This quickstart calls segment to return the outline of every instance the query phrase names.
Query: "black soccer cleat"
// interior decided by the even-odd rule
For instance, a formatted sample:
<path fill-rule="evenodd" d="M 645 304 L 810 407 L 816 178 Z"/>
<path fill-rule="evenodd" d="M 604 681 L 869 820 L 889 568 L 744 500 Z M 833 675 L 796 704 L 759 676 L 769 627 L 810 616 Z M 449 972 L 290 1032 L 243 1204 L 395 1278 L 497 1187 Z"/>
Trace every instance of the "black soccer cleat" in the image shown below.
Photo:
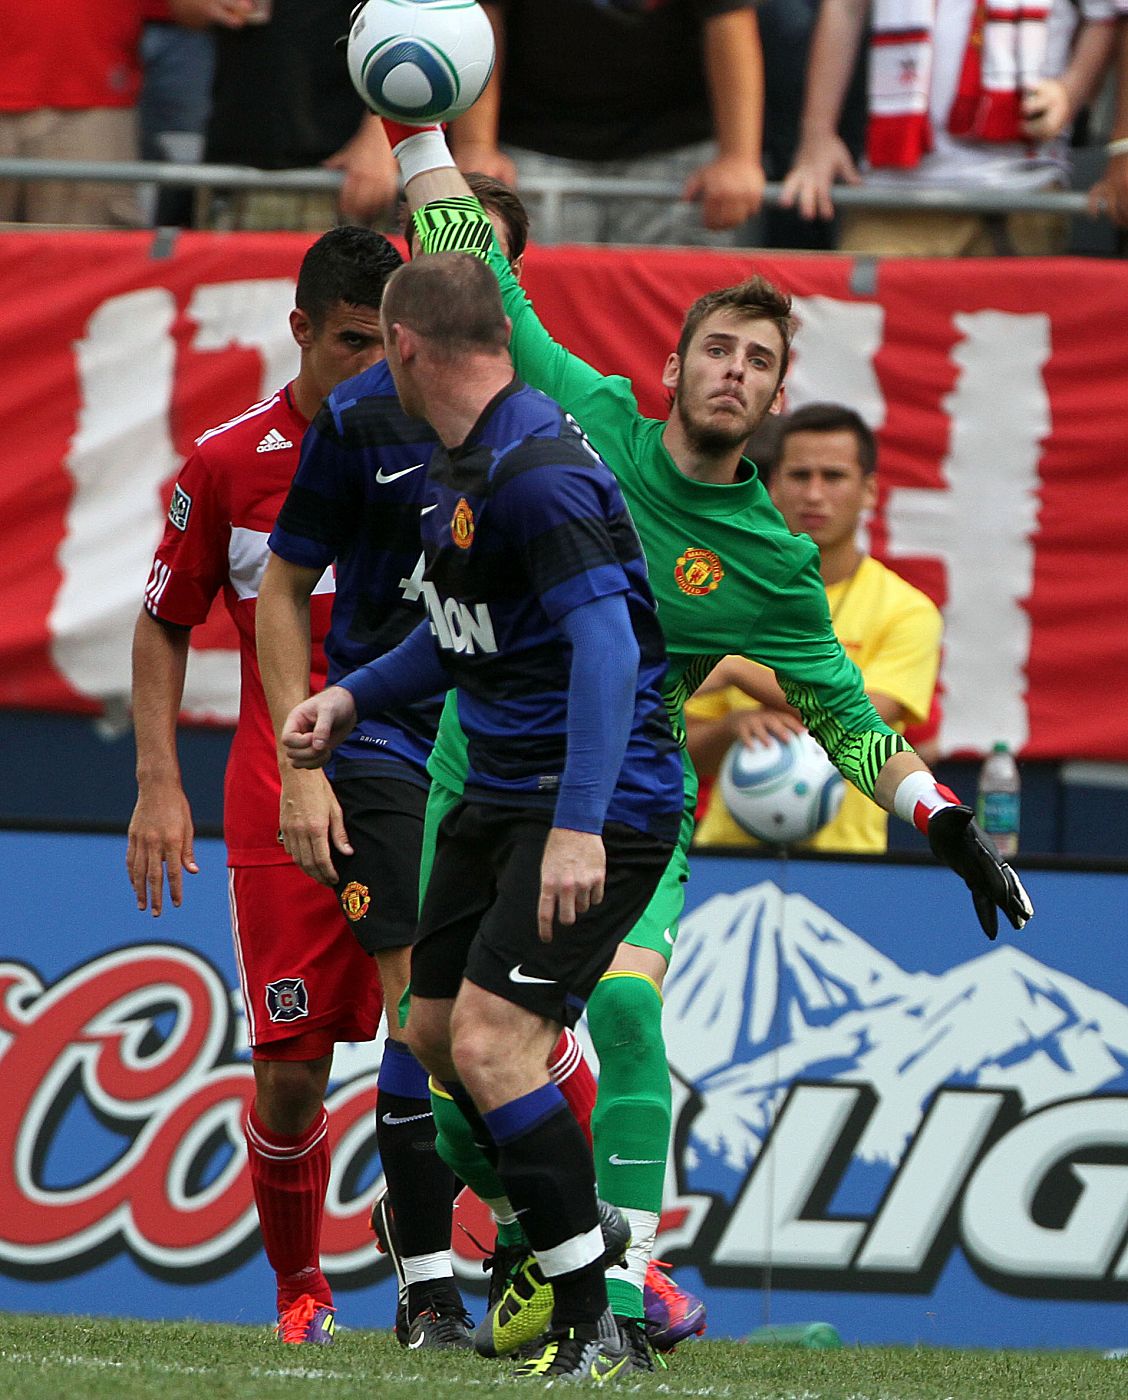
<path fill-rule="evenodd" d="M 470 1349 L 473 1344 L 473 1326 L 457 1287 L 445 1281 L 428 1290 L 421 1308 L 410 1321 L 407 1349 Z"/>

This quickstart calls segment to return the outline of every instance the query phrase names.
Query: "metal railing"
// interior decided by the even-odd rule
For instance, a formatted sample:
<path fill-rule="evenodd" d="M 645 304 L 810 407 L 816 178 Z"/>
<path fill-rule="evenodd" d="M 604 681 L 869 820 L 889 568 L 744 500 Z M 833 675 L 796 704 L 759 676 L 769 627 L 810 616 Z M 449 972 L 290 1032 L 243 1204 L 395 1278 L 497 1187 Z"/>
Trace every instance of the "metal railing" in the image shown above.
<path fill-rule="evenodd" d="M 269 171 L 240 166 L 159 162 L 92 162 L 21 158 L 0 158 L 0 179 L 27 181 L 62 180 L 72 182 L 121 183 L 229 191 L 280 191 L 304 193 L 333 193 L 342 185 L 343 173 L 319 168 Z M 836 206 L 899 210 L 912 209 L 981 214 L 1028 212 L 1052 213 L 1105 221 L 1104 216 L 1091 214 L 1083 191 L 1012 190 L 991 188 L 835 186 L 834 197 Z M 606 199 L 641 198 L 664 202 L 680 199 L 681 186 L 672 181 L 543 175 L 522 178 L 521 192 L 538 198 L 537 237 L 541 243 L 557 242 L 565 200 L 573 195 Z M 769 182 L 765 188 L 764 205 L 779 206 L 782 185 Z"/>

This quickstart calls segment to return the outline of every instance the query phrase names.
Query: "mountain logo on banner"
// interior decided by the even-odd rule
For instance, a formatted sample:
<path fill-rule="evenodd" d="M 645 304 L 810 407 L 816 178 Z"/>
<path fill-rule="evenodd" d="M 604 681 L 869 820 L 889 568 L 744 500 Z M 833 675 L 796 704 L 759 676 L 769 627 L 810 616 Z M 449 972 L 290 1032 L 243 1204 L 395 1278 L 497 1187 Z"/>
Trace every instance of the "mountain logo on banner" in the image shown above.
<path fill-rule="evenodd" d="M 1128 1008 L 1110 996 L 1043 964 L 1013 946 L 1000 945 L 939 975 L 907 972 L 802 894 L 785 894 L 774 883 L 765 882 L 736 894 L 715 896 L 685 918 L 665 988 L 665 1033 L 671 1066 L 698 1090 L 706 1106 L 695 1132 L 718 1135 L 710 1140 L 738 1170 L 752 1161 L 761 1146 L 784 1088 L 796 1078 L 867 1081 L 881 1096 L 858 1149 L 864 1160 L 898 1162 L 932 1095 L 944 1084 L 1018 1090 L 1028 1111 L 1063 1098 L 1100 1091 L 1128 1091 Z"/>
<path fill-rule="evenodd" d="M 674 1134 L 682 1147 L 678 1186 L 717 1201 L 702 1239 L 715 1269 L 774 1270 L 797 1286 L 871 1288 L 881 1281 L 898 1291 L 926 1291 L 956 1243 L 997 1286 L 1022 1293 L 1042 1279 L 1061 1296 L 1128 1296 L 1128 1006 L 1014 947 L 1000 946 L 938 974 L 907 971 L 807 898 L 766 883 L 709 899 L 684 920 L 666 988 L 664 1025 L 670 1065 L 689 1089 Z"/>

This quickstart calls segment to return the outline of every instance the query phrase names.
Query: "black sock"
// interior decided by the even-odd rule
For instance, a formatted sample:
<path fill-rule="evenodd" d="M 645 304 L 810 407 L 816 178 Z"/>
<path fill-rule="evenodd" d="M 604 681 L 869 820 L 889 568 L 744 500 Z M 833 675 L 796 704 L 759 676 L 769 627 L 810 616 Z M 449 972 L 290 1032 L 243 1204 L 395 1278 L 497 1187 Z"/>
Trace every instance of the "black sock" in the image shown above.
<path fill-rule="evenodd" d="M 388 1040 L 379 1078 L 377 1109 L 377 1144 L 392 1206 L 400 1254 L 409 1258 L 449 1250 L 451 1243 L 451 1205 L 454 1193 L 453 1174 L 436 1152 L 435 1140 L 436 1132 L 425 1075 L 402 1042 Z M 417 1066 L 418 1076 L 410 1067 Z"/>
<path fill-rule="evenodd" d="M 548 1084 L 483 1116 L 498 1145 L 498 1172 L 545 1274 L 554 1287 L 553 1327 L 593 1327 L 608 1308 L 591 1152 L 581 1129 L 554 1085 Z"/>

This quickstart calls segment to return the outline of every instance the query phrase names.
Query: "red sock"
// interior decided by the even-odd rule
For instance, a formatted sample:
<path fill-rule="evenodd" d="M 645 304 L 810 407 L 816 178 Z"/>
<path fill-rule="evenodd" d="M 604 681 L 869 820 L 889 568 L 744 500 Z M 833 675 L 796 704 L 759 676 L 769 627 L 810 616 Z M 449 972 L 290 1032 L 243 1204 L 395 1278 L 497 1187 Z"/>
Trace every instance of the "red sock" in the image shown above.
<path fill-rule="evenodd" d="M 553 1049 L 548 1066 L 550 1077 L 560 1091 L 581 1127 L 590 1147 L 592 1143 L 590 1120 L 596 1099 L 597 1082 L 583 1054 L 580 1044 L 571 1030 L 564 1029 Z"/>
<path fill-rule="evenodd" d="M 305 1293 L 330 1306 L 333 1295 L 320 1267 L 320 1240 L 323 1209 L 330 1168 L 326 1113 L 323 1109 L 310 1128 L 296 1137 L 274 1133 L 263 1125 L 252 1105 L 244 1126 L 253 1191 L 266 1255 L 277 1276 L 279 1314 Z"/>

